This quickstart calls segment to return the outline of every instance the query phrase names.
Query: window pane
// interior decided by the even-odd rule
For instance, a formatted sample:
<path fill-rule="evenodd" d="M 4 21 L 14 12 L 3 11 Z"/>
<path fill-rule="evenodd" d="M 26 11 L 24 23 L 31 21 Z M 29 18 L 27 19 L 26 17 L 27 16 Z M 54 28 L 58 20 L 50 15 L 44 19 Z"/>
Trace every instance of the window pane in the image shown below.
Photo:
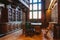
<path fill-rule="evenodd" d="M 32 12 L 29 13 L 29 18 L 32 19 Z"/>
<path fill-rule="evenodd" d="M 37 10 L 37 4 L 33 4 L 33 10 Z"/>
<path fill-rule="evenodd" d="M 41 10 L 41 4 L 39 4 L 39 10 Z"/>
<path fill-rule="evenodd" d="M 38 1 L 41 2 L 41 0 Z"/>
<path fill-rule="evenodd" d="M 33 0 L 33 4 L 35 2 L 37 2 L 37 0 Z"/>
<path fill-rule="evenodd" d="M 41 19 L 41 11 L 39 11 L 39 19 Z"/>
<path fill-rule="evenodd" d="M 32 4 L 30 4 L 30 10 L 32 10 Z"/>
<path fill-rule="evenodd" d="M 32 3 L 32 0 L 30 0 L 30 3 Z"/>
<path fill-rule="evenodd" d="M 35 12 L 33 12 L 33 19 L 37 19 L 37 11 Z"/>

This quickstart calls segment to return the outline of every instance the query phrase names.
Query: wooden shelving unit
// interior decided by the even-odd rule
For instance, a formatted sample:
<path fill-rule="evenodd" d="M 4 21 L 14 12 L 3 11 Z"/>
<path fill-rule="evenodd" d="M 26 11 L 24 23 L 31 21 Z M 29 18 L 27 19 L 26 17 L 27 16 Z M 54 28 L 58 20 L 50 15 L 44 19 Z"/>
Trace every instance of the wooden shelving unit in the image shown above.
<path fill-rule="evenodd" d="M 0 5 L 0 37 L 7 35 L 8 35 L 15 32 L 21 30 L 21 32 L 24 32 L 20 29 L 23 29 L 21 28 L 23 24 L 22 22 L 26 22 L 26 15 L 27 17 L 26 13 L 30 13 L 26 11 L 29 11 L 29 0 L 7 0 L 5 1 L 0 1 L 1 4 Z M 2 3 L 4 5 L 1 6 Z M 18 35 L 20 35 L 19 33 Z M 24 18 L 24 19 L 23 20 L 23 18 Z M 24 23 L 24 25 L 25 25 L 25 24 Z"/>

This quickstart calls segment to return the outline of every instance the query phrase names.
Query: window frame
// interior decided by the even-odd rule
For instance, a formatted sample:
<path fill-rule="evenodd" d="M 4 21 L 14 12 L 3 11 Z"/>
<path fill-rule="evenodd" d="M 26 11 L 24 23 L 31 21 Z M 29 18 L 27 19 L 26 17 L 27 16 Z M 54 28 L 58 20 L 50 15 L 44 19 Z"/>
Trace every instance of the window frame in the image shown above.
<path fill-rule="evenodd" d="M 29 11 L 32 12 L 32 19 L 34 19 L 33 16 L 33 12 L 36 11 L 37 11 L 37 15 L 37 19 L 42 19 L 40 18 L 39 18 L 38 14 L 39 16 L 39 11 L 41 11 L 41 17 L 42 15 L 42 5 L 40 10 L 39 8 L 39 4 L 43 5 L 41 4 L 43 3 L 39 2 L 39 0 L 36 1 L 38 2 L 33 2 L 34 1 L 32 0 L 32 4 L 31 2 L 30 5 L 32 5 L 32 10 Z M 37 10 L 34 10 L 33 7 L 34 4 L 37 4 Z M 29 18 L 30 20 L 30 15 Z"/>

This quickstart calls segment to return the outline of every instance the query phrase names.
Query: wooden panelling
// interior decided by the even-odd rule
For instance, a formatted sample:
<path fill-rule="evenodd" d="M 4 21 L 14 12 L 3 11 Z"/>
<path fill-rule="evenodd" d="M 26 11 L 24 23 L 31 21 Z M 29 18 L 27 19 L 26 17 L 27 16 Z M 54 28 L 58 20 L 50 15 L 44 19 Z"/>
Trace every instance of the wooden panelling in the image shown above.
<path fill-rule="evenodd" d="M 54 28 L 54 38 L 59 39 L 60 37 L 60 24 L 56 24 Z"/>
<path fill-rule="evenodd" d="M 60 25 L 60 0 L 58 0 L 58 22 Z"/>

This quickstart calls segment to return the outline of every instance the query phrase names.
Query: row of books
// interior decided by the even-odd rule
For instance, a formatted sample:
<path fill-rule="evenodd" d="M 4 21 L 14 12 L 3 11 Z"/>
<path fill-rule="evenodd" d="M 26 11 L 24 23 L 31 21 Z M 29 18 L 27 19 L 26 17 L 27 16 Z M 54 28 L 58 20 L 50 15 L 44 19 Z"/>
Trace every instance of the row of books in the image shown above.
<path fill-rule="evenodd" d="M 20 8 L 16 7 L 17 8 L 12 8 L 11 5 L 8 5 L 7 9 L 8 7 L 8 20 L 11 21 L 21 21 L 22 19 L 22 10 Z"/>
<path fill-rule="evenodd" d="M 2 8 L 0 11 L 0 36 L 4 35 L 15 32 L 16 31 L 21 29 L 21 25 L 22 21 L 21 23 L 22 19 L 22 11 L 18 5 L 16 8 L 15 8 L 10 5 L 6 5 L 6 7 Z"/>

